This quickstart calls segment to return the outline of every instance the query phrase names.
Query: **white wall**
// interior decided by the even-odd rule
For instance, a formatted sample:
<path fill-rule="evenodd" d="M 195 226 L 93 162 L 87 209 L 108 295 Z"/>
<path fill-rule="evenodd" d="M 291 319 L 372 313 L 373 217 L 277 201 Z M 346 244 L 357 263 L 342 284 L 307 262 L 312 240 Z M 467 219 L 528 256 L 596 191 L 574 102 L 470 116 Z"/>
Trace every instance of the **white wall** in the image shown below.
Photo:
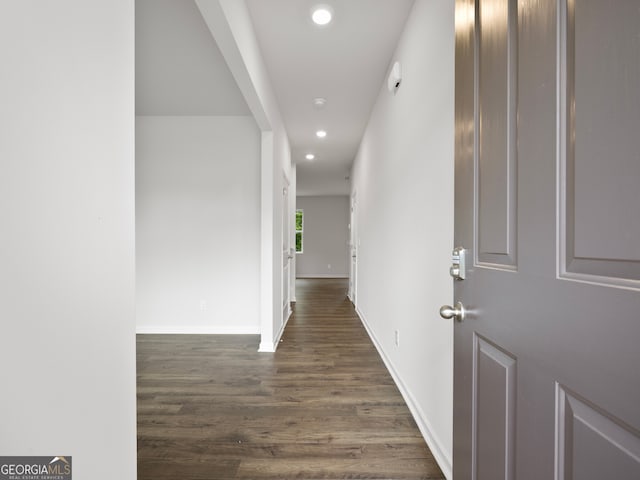
<path fill-rule="evenodd" d="M 446 475 L 451 477 L 452 441 L 452 322 L 443 320 L 438 315 L 439 306 L 452 301 L 452 281 L 448 274 L 453 243 L 454 73 L 454 3 L 449 0 L 417 0 L 393 59 L 402 65 L 402 85 L 395 96 L 382 88 L 358 153 L 352 176 L 358 202 L 358 273 L 357 308 L 402 390 L 426 439 Z M 394 343 L 394 333 L 398 329 L 400 336 L 399 348 Z"/>
<path fill-rule="evenodd" d="M 296 277 L 301 278 L 315 278 L 320 277 L 349 278 L 349 240 L 350 200 L 348 196 L 302 196 L 297 198 L 296 209 L 304 209 L 303 220 L 303 253 L 296 254 Z"/>
<path fill-rule="evenodd" d="M 137 331 L 147 333 L 259 333 L 260 263 L 260 133 L 252 117 L 160 116 L 138 116 L 136 123 Z"/>
<path fill-rule="evenodd" d="M 0 442 L 1 455 L 72 455 L 74 478 L 113 479 L 113 470 L 104 467 L 106 459 L 116 459 L 118 479 L 135 479 L 136 470 L 135 340 L 134 297 L 134 6 L 132 0 L 89 2 L 85 0 L 29 1 L 16 0 L 0 2 L 0 55 L 3 73 L 0 77 L 0 150 L 0 229 L 0 376 L 2 380 Z"/>
<path fill-rule="evenodd" d="M 282 315 L 283 282 L 282 227 L 282 191 L 285 175 L 291 183 L 292 175 L 290 146 L 268 73 L 261 54 L 248 9 L 244 0 L 195 0 L 197 5 L 214 37 L 262 133 L 261 180 L 261 336 L 260 352 L 272 352 L 276 350 L 287 320 Z"/>

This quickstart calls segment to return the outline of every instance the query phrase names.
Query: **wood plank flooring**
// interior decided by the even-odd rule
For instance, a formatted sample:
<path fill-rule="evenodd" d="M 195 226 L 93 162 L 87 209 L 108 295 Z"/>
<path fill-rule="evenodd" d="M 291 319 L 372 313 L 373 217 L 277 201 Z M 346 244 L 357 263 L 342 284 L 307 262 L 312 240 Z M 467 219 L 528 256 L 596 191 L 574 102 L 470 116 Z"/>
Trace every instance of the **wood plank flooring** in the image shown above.
<path fill-rule="evenodd" d="M 138 476 L 139 480 L 284 479 L 440 479 L 444 478 L 419 432 L 401 396 L 346 296 L 347 280 L 307 279 L 297 281 L 297 303 L 276 354 L 257 353 L 259 336 L 165 335 L 138 335 Z"/>

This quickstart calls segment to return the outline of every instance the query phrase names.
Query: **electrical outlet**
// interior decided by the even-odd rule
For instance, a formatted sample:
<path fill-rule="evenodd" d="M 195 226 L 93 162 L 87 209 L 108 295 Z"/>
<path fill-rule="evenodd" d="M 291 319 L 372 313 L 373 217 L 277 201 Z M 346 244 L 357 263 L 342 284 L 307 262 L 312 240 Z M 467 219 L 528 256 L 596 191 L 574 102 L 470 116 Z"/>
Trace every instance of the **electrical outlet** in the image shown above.
<path fill-rule="evenodd" d="M 207 301 L 205 300 L 201 300 L 200 303 L 200 309 L 203 313 L 204 312 L 207 310 Z"/>
<path fill-rule="evenodd" d="M 332 265 L 330 264 L 328 264 L 327 268 L 330 270 L 332 267 Z"/>
<path fill-rule="evenodd" d="M 399 347 L 399 340 L 400 342 L 399 334 L 399 330 L 395 330 L 395 346 L 398 347 Z"/>

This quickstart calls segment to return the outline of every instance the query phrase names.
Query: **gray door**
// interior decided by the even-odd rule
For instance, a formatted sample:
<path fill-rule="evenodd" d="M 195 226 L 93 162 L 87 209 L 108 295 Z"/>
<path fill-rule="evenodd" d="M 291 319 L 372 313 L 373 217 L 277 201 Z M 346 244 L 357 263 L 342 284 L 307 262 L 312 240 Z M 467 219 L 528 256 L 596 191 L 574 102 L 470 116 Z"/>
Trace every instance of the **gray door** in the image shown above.
<path fill-rule="evenodd" d="M 455 281 L 455 300 L 467 307 L 464 320 L 455 320 L 454 473 L 455 480 L 640 479 L 640 0 L 456 0 L 456 204 L 455 243 L 468 249 L 466 279 Z"/>

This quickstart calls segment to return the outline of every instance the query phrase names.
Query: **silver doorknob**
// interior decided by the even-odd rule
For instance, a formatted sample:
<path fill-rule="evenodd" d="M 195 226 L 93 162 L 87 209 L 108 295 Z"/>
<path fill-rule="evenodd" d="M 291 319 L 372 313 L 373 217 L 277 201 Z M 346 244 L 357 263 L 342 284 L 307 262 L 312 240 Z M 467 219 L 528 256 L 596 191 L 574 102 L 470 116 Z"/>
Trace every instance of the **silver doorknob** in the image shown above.
<path fill-rule="evenodd" d="M 461 302 L 457 302 L 454 307 L 448 305 L 444 305 L 440 308 L 439 312 L 441 317 L 445 319 L 454 319 L 460 322 L 464 320 L 465 314 L 465 308 Z"/>

